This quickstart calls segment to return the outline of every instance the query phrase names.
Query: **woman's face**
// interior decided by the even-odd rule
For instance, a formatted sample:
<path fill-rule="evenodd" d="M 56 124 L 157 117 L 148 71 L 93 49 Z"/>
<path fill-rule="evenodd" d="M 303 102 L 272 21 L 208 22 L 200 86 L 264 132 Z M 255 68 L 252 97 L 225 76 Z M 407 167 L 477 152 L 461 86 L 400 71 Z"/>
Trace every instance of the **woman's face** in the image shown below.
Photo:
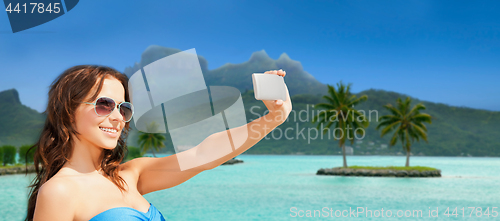
<path fill-rule="evenodd" d="M 94 105 L 82 103 L 77 109 L 75 115 L 75 121 L 76 129 L 81 135 L 78 136 L 82 143 L 94 145 L 92 146 L 108 149 L 114 149 L 121 134 L 121 132 L 125 125 L 123 118 L 116 106 L 112 113 L 106 116 L 98 116 L 94 110 Z M 102 89 L 97 98 L 104 96 L 114 99 L 117 105 L 118 104 L 125 101 L 125 91 L 120 81 L 112 77 L 106 77 L 103 83 Z M 92 97 L 90 93 L 84 102 L 94 103 L 96 100 L 88 100 Z M 115 129 L 116 131 L 109 131 Z M 108 131 L 105 131 L 107 127 Z"/>

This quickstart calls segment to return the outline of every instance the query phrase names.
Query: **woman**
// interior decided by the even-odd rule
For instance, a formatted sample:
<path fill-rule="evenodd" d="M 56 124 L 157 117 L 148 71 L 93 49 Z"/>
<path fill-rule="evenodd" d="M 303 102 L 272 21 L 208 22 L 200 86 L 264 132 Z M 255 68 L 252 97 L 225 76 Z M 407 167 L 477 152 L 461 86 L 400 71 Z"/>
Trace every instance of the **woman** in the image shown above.
<path fill-rule="evenodd" d="M 180 170 L 176 154 L 161 158 L 137 158 L 121 164 L 127 150 L 125 142 L 129 131 L 129 122 L 133 113 L 128 92 L 128 80 L 126 76 L 109 67 L 84 65 L 73 67 L 65 71 L 52 83 L 49 93 L 49 99 L 46 111 L 47 118 L 39 140 L 35 145 L 36 149 L 34 162 L 37 170 L 37 175 L 33 182 L 29 196 L 27 221 L 89 220 L 93 221 L 108 220 L 164 220 L 162 214 L 142 196 L 145 194 L 172 187 L 180 184 L 203 171 L 214 168 L 242 153 L 254 145 L 276 127 L 285 121 L 293 106 L 287 91 L 287 101 L 263 101 L 270 113 L 247 124 L 248 138 L 239 148 L 225 156 L 206 164 L 186 170 Z M 280 70 L 265 72 L 269 74 L 276 74 L 284 77 L 286 73 Z M 218 145 L 208 145 L 214 148 Z M 196 147 L 191 149 L 196 152 Z"/>

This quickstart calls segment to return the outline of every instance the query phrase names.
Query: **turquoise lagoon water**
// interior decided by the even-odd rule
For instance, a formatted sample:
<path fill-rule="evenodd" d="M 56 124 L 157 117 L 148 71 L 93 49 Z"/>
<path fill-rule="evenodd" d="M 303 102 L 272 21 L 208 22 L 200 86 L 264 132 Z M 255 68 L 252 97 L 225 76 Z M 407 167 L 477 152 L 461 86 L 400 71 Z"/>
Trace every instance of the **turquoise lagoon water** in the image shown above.
<path fill-rule="evenodd" d="M 167 219 L 176 220 L 286 220 L 309 219 L 358 220 L 412 220 L 416 219 L 433 220 L 500 220 L 500 214 L 494 217 L 493 207 L 497 207 L 494 211 L 499 212 L 500 202 L 500 158 L 450 157 L 412 157 L 410 164 L 441 168 L 443 177 L 439 178 L 396 178 L 319 176 L 315 174 L 318 169 L 340 166 L 342 162 L 341 156 L 309 156 L 257 155 L 242 155 L 237 157 L 245 161 L 241 164 L 220 166 L 212 170 L 203 172 L 184 183 L 175 187 L 145 195 L 145 198 L 158 208 Z M 26 186 L 33 176 L 17 175 L 0 176 L 0 220 L 21 220 L 25 216 L 27 192 Z M 361 165 L 384 166 L 391 165 L 404 166 L 405 157 L 378 156 L 347 156 L 348 165 Z M 457 217 L 444 215 L 447 208 L 451 208 L 449 213 L 453 215 L 453 209 L 457 208 Z M 438 217 L 429 216 L 429 212 L 433 211 Z M 350 213 L 349 210 L 356 210 L 361 213 Z M 489 218 L 484 212 L 488 208 Z M 306 217 L 309 211 L 313 217 Z"/>

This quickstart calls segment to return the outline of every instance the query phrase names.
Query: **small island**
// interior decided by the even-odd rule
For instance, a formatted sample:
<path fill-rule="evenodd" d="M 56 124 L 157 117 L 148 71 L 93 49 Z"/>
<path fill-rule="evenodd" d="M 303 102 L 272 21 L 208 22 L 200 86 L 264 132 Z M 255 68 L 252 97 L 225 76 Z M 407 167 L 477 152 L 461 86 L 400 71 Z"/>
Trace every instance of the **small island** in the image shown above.
<path fill-rule="evenodd" d="M 354 176 L 377 177 L 441 177 L 441 170 L 435 168 L 419 166 L 407 167 L 397 167 L 393 166 L 385 167 L 354 166 L 351 166 L 346 168 L 340 167 L 330 168 L 322 168 L 317 171 L 316 175 L 323 175 L 346 176 Z"/>
<path fill-rule="evenodd" d="M 230 165 L 239 163 L 243 163 L 243 160 L 235 158 L 233 158 L 223 163 L 222 165 Z"/>
<path fill-rule="evenodd" d="M 32 164 L 25 166 L 27 165 L 19 164 L 15 164 L 17 165 L 1 166 L 0 169 L 0 176 L 2 175 L 21 174 L 25 174 L 27 170 L 27 173 L 34 173 L 35 171 L 35 166 Z"/>

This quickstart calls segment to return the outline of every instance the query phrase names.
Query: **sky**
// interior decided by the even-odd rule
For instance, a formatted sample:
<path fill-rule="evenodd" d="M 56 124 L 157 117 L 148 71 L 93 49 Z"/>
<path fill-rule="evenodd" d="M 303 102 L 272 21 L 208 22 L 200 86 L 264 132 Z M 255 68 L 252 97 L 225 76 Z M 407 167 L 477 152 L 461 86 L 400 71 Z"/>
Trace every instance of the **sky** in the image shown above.
<path fill-rule="evenodd" d="M 291 59 L 300 61 L 304 69 L 322 83 L 333 85 L 340 81 L 352 84 L 352 89 L 354 93 L 373 88 L 397 92 L 423 100 L 457 106 L 500 111 L 500 1 L 262 1 L 258 0 L 246 1 L 227 0 L 213 1 L 80 1 L 76 7 L 66 14 L 45 24 L 17 33 L 12 33 L 6 11 L 0 12 L 0 91 L 14 88 L 18 90 L 23 104 L 41 112 L 46 108 L 48 88 L 58 75 L 71 66 L 83 64 L 99 64 L 113 67 L 121 71 L 139 61 L 143 51 L 150 45 L 157 45 L 184 50 L 195 48 L 198 55 L 206 58 L 210 69 L 214 69 L 226 63 L 241 63 L 247 61 L 253 52 L 265 50 L 271 58 L 276 59 L 283 53 L 287 53 Z"/>

